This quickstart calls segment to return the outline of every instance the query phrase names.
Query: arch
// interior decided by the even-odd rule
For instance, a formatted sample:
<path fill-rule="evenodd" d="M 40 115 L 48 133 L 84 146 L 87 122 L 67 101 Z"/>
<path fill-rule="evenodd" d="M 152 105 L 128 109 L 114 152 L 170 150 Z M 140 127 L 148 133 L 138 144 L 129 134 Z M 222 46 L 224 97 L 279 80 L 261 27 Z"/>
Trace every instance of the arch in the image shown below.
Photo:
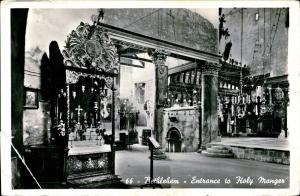
<path fill-rule="evenodd" d="M 171 131 L 176 131 L 179 135 L 182 140 L 183 136 L 181 132 L 177 127 L 174 126 L 170 128 L 169 129 L 167 133 L 167 138 L 169 138 Z"/>
<path fill-rule="evenodd" d="M 167 151 L 170 152 L 181 152 L 182 141 L 183 139 L 181 132 L 179 131 L 180 130 L 174 127 L 171 127 L 168 132 L 167 135 L 167 140 L 168 146 Z"/>

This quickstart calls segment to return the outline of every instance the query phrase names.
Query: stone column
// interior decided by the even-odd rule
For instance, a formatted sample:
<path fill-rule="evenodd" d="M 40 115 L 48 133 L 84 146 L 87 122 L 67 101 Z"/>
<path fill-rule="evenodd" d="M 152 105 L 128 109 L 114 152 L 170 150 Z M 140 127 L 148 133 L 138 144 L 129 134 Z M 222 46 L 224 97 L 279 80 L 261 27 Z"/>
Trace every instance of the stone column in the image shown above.
<path fill-rule="evenodd" d="M 218 72 L 222 66 L 216 63 L 215 64 L 206 62 L 201 68 L 202 72 L 201 76 L 202 80 L 201 85 L 202 85 L 201 92 L 201 131 L 202 129 L 201 138 L 201 148 L 206 150 L 206 145 L 211 142 L 216 140 L 219 132 L 218 127 L 218 112 L 217 114 L 218 107 L 217 103 L 218 91 Z"/>
<path fill-rule="evenodd" d="M 165 52 L 161 50 L 155 50 L 151 55 L 153 63 L 155 66 L 155 107 L 154 126 L 154 130 L 155 136 L 157 141 L 161 144 L 162 140 L 163 124 L 163 110 L 166 103 L 166 99 L 168 87 L 168 69 L 166 65 L 165 64 L 167 56 L 166 52 Z"/>

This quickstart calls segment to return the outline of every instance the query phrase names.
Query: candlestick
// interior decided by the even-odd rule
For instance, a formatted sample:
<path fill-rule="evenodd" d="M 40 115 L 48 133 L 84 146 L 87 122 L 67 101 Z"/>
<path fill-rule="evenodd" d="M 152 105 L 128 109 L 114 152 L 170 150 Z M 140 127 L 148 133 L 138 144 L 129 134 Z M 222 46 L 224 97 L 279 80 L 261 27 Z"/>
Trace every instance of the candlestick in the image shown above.
<path fill-rule="evenodd" d="M 255 115 L 258 115 L 258 105 L 256 103 L 255 108 Z"/>

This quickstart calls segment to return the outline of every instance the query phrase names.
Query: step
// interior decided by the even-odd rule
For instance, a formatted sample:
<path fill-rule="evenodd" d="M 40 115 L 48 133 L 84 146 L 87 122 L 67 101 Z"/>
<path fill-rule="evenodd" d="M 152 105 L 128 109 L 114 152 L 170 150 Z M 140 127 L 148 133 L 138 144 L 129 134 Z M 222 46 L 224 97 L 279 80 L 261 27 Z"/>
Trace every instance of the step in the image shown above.
<path fill-rule="evenodd" d="M 212 153 L 219 153 L 226 154 L 231 152 L 227 149 L 219 149 L 211 148 L 207 148 L 207 152 Z"/>
<path fill-rule="evenodd" d="M 229 153 L 211 153 L 206 151 L 202 151 L 202 154 L 206 155 L 204 156 L 213 157 L 224 158 L 228 158 L 233 157 L 233 154 Z"/>
<path fill-rule="evenodd" d="M 220 150 L 227 150 L 226 146 L 218 145 L 211 145 L 212 150 L 213 149 Z"/>

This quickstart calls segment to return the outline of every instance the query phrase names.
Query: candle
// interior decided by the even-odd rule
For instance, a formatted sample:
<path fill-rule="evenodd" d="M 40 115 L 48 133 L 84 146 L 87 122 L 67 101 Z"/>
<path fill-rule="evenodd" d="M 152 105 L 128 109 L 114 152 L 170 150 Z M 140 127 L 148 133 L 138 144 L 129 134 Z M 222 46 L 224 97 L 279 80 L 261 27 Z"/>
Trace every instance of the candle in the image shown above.
<path fill-rule="evenodd" d="M 273 89 L 269 88 L 269 103 L 272 104 L 272 91 L 271 90 Z"/>
<path fill-rule="evenodd" d="M 256 103 L 255 108 L 255 115 L 258 115 L 258 105 Z"/>

